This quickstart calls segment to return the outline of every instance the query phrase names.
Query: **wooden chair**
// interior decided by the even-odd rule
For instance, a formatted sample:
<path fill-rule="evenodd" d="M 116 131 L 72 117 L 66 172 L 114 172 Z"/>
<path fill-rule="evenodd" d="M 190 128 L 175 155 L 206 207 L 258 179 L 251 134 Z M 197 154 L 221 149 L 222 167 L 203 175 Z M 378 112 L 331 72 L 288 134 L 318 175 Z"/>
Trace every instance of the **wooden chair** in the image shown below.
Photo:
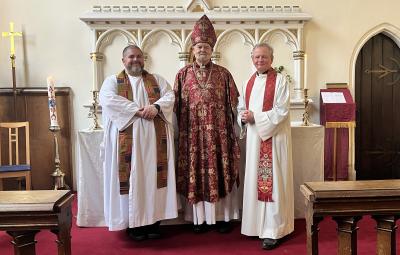
<path fill-rule="evenodd" d="M 31 172 L 30 159 L 29 126 L 29 122 L 11 122 L 9 123 L 0 123 L 0 190 L 3 190 L 3 179 L 8 178 L 25 178 L 25 186 L 26 190 L 31 190 Z M 2 151 L 1 151 L 3 143 L 2 138 L 2 130 L 8 129 L 8 162 L 4 163 L 2 160 Z M 25 128 L 25 164 L 21 163 L 20 157 L 20 153 L 19 134 L 18 132 L 19 128 Z M 19 182 L 19 189 L 21 189 L 21 182 Z"/>

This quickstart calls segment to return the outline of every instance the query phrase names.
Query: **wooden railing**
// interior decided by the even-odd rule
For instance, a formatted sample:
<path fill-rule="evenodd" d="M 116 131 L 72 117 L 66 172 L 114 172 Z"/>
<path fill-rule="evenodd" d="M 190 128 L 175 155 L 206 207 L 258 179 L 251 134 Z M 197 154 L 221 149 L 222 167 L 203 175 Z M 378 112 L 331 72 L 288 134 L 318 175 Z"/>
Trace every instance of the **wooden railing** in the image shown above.
<path fill-rule="evenodd" d="M 331 216 L 337 222 L 338 240 L 338 254 L 343 255 L 353 255 L 357 254 L 357 223 L 363 215 L 371 215 L 376 221 L 377 241 L 376 254 L 383 255 L 391 255 L 396 254 L 396 221 L 400 216 L 400 180 L 376 180 L 372 181 L 350 181 L 328 182 L 307 182 L 299 188 L 305 197 L 306 209 L 307 245 L 307 254 L 318 255 L 318 223 L 326 216 Z"/>

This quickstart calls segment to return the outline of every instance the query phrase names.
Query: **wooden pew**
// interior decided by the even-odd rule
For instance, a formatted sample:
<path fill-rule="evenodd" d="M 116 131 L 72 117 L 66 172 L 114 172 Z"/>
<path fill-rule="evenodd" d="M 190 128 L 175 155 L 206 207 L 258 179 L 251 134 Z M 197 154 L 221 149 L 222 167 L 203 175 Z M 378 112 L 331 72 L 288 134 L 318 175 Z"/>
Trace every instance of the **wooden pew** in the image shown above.
<path fill-rule="evenodd" d="M 72 222 L 71 204 L 73 196 L 69 190 L 32 190 L 28 191 L 0 191 L 0 231 L 7 231 L 8 234 L 13 237 L 14 255 L 35 255 L 35 234 L 43 229 L 48 229 L 57 235 L 58 255 L 71 255 L 71 238 L 70 233 Z"/>
<path fill-rule="evenodd" d="M 306 208 L 307 244 L 307 254 L 318 255 L 318 223 L 326 216 L 331 216 L 337 222 L 338 240 L 338 254 L 345 255 L 353 255 L 357 254 L 357 223 L 363 215 L 370 215 L 377 221 L 377 241 L 376 254 L 381 255 L 389 255 L 396 254 L 396 221 L 400 215 L 400 180 L 375 180 L 371 181 L 350 181 L 328 182 L 307 182 L 301 185 L 300 189 L 305 198 Z"/>

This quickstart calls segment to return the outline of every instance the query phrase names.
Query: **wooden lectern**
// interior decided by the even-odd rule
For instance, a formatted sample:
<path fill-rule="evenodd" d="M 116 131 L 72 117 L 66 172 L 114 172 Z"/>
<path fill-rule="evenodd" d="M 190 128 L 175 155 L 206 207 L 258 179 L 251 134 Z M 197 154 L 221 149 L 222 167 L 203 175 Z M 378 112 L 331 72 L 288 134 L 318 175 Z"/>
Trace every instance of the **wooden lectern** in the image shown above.
<path fill-rule="evenodd" d="M 349 152 L 350 144 L 355 126 L 355 110 L 356 106 L 352 98 L 350 91 L 346 88 L 344 89 L 337 88 L 333 89 L 321 89 L 320 104 L 320 124 L 325 126 L 325 138 L 324 161 L 324 172 L 325 180 L 348 180 L 349 164 Z"/>

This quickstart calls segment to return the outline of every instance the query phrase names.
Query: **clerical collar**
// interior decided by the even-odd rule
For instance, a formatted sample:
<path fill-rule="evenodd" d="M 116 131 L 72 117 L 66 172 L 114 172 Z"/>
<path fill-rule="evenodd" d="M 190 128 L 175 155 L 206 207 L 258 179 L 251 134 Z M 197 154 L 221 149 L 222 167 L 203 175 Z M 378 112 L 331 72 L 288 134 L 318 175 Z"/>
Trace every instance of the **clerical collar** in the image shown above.
<path fill-rule="evenodd" d="M 257 70 L 256 72 L 257 77 L 258 76 L 263 75 L 267 75 L 269 71 L 273 70 L 273 68 L 271 68 L 262 73 L 260 74 Z"/>
<path fill-rule="evenodd" d="M 207 69 L 211 67 L 212 63 L 212 61 L 210 61 L 205 65 L 200 66 L 202 65 L 200 65 L 196 62 L 194 63 L 196 68 L 204 69 L 205 67 Z"/>

